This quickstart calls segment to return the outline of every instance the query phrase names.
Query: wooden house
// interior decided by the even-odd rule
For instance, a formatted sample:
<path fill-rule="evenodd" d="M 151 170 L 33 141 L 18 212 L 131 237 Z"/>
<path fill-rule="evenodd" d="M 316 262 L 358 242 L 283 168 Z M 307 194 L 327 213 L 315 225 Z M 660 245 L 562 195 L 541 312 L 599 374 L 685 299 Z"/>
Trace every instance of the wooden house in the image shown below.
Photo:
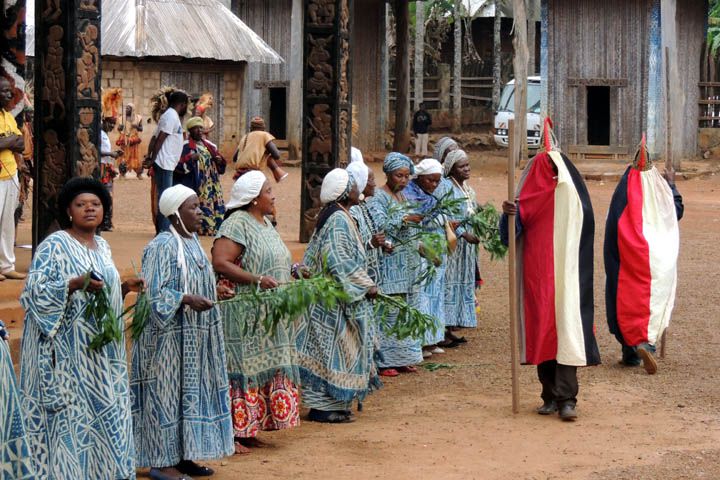
<path fill-rule="evenodd" d="M 601 5 L 595 0 L 542 0 L 541 76 L 543 83 L 543 110 L 555 121 L 555 132 L 564 151 L 576 158 L 609 158 L 626 159 L 634 154 L 643 132 L 647 132 L 648 146 L 653 156 L 665 157 L 668 126 L 666 111 L 670 113 L 672 153 L 677 166 L 681 158 L 693 157 L 697 153 L 699 98 L 698 83 L 707 12 L 706 2 L 699 0 L 604 0 Z"/>

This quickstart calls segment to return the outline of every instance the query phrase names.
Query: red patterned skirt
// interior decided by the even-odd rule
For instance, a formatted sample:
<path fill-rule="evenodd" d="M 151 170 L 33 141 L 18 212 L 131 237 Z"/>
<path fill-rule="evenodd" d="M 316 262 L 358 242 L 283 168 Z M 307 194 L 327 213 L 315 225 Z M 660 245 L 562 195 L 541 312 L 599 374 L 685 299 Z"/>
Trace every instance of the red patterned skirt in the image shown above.
<path fill-rule="evenodd" d="M 248 387 L 245 392 L 238 383 L 231 381 L 230 390 L 233 425 L 235 437 L 246 438 L 255 437 L 259 431 L 270 431 L 291 428 L 300 424 L 299 414 L 300 410 L 299 389 L 283 372 L 277 372 L 271 381 L 259 388 L 255 386 Z"/>

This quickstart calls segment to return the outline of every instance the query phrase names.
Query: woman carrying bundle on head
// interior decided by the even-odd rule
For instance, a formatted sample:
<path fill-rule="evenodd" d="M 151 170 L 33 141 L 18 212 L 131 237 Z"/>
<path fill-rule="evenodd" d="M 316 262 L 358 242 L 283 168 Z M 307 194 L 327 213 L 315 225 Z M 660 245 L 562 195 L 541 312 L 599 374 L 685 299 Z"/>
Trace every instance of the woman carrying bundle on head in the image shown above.
<path fill-rule="evenodd" d="M 479 238 L 463 226 L 459 226 L 455 231 L 457 238 L 457 245 L 454 251 L 448 255 L 447 267 L 445 275 L 445 294 L 444 301 L 445 307 L 446 339 L 449 343 L 440 345 L 452 347 L 465 342 L 464 338 L 455 338 L 450 330 L 454 328 L 473 328 L 477 326 L 477 319 L 475 311 L 475 292 L 476 284 L 479 280 L 478 269 L 478 250 Z M 475 192 L 466 182 L 470 177 L 470 167 L 467 155 L 464 150 L 452 150 L 447 156 L 444 165 L 444 177 L 450 180 L 452 187 L 452 198 L 464 200 L 458 215 L 453 219 L 460 222 L 475 213 L 478 207 Z"/>
<path fill-rule="evenodd" d="M 144 282 L 135 277 L 121 283 L 120 276 L 113 262 L 109 244 L 95 233 L 110 205 L 109 194 L 100 182 L 91 178 L 75 177 L 64 185 L 58 197 L 58 219 L 63 229 L 48 236 L 38 247 L 20 301 L 26 311 L 21 356 L 20 387 L 24 409 L 28 419 L 27 436 L 34 462 L 35 478 L 96 480 L 135 478 L 134 448 L 123 325 L 115 324 L 117 335 L 109 343 L 97 349 L 92 347 L 97 336 L 103 333 L 103 323 L 113 316 L 118 321 L 123 309 L 123 297 L 130 291 L 138 291 Z M 104 312 L 88 308 L 90 303 L 101 298 Z"/>
<path fill-rule="evenodd" d="M 303 387 L 303 401 L 310 409 L 309 420 L 330 423 L 343 423 L 353 421 L 351 406 L 354 400 L 362 401 L 370 387 L 370 325 L 374 320 L 374 311 L 370 299 L 377 297 L 378 289 L 367 271 L 367 259 L 361 235 L 349 211 L 351 207 L 358 204 L 360 193 L 354 178 L 342 169 L 334 169 L 324 177 L 320 197 L 324 206 L 319 215 L 314 233 L 307 248 L 304 262 L 311 271 L 318 272 L 326 271 L 343 288 L 350 301 L 337 303 L 333 306 L 314 305 L 308 310 L 299 327 L 296 338 L 299 365 Z"/>
<path fill-rule="evenodd" d="M 400 297 L 405 301 L 410 291 L 409 267 L 412 256 L 417 254 L 411 245 L 397 243 L 405 240 L 405 223 L 409 221 L 420 222 L 420 216 L 405 216 L 402 207 L 406 202 L 403 192 L 414 172 L 414 165 L 410 158 L 400 153 L 392 152 L 386 156 L 383 166 L 383 170 L 386 176 L 386 184 L 376 190 L 374 195 L 368 203 L 369 210 L 375 214 L 378 229 L 386 234 L 385 254 L 379 256 L 379 285 L 383 293 Z M 392 336 L 379 331 L 379 357 L 377 361 L 380 375 L 387 376 L 396 376 L 400 373 L 410 373 L 418 371 L 413 366 L 423 361 L 420 339 L 408 338 L 400 340 Z M 387 316 L 388 324 L 392 326 L 397 316 L 397 312 L 389 312 Z"/>
<path fill-rule="evenodd" d="M 131 387 L 133 394 L 133 420 L 138 467 L 151 467 L 150 478 L 160 480 L 172 480 L 211 475 L 213 470 L 194 462 L 225 457 L 233 453 L 233 436 L 229 402 L 229 392 L 222 324 L 219 310 L 214 304 L 216 297 L 216 284 L 213 269 L 195 234 L 202 224 L 199 200 L 194 191 L 181 184 L 165 189 L 159 200 L 159 211 L 170 221 L 170 230 L 159 234 L 145 248 L 142 261 L 142 272 L 147 281 L 150 315 L 146 326 L 132 347 Z"/>
<path fill-rule="evenodd" d="M 299 425 L 299 375 L 294 359 L 295 350 L 289 329 L 280 323 L 274 333 L 268 332 L 254 310 L 240 310 L 231 303 L 220 307 L 223 315 L 236 453 L 250 453 L 249 447 L 260 447 L 264 444 L 255 438 L 259 432 L 286 429 Z M 291 255 L 276 229 L 266 217 L 274 208 L 275 198 L 272 187 L 262 172 L 252 171 L 240 177 L 233 186 L 225 220 L 219 230 L 212 251 L 213 266 L 224 284 L 238 294 L 250 292 L 256 289 L 272 289 L 291 281 Z"/>

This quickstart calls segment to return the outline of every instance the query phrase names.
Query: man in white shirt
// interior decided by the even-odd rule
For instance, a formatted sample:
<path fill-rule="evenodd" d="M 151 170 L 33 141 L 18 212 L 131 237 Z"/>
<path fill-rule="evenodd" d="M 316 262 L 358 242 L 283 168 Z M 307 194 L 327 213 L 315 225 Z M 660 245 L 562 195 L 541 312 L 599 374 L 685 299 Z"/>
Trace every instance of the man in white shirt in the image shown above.
<path fill-rule="evenodd" d="M 181 119 L 187 112 L 189 98 L 185 92 L 177 90 L 171 93 L 168 99 L 169 108 L 160 117 L 157 129 L 158 133 L 154 145 L 151 158 L 154 164 L 154 173 L 153 180 L 156 184 L 157 198 L 159 199 L 164 191 L 173 185 L 173 172 L 180 159 L 184 142 L 183 129 Z M 156 230 L 160 232 L 169 230 L 170 223 L 167 218 L 158 212 L 156 224 Z"/>
<path fill-rule="evenodd" d="M 116 124 L 116 117 L 105 117 L 102 121 L 101 139 L 100 148 L 100 180 L 109 194 L 112 200 L 113 186 L 114 179 L 117 175 L 115 168 L 115 160 L 123 154 L 122 150 L 113 151 L 111 143 L 108 135 L 114 128 Z M 112 213 L 113 209 L 111 203 L 110 208 L 104 215 L 103 223 L 99 226 L 101 231 L 113 231 L 112 218 Z"/>

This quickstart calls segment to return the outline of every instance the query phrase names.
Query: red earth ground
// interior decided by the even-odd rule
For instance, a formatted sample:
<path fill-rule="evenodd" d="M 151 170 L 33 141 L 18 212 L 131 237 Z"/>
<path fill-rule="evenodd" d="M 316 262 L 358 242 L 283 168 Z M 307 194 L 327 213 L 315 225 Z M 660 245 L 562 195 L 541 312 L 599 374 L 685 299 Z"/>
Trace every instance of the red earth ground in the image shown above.
<path fill-rule="evenodd" d="M 720 177 L 712 176 L 678 183 L 686 204 L 685 217 L 681 222 L 681 249 L 677 298 L 667 358 L 660 361 L 658 374 L 649 377 L 641 368 L 627 369 L 618 365 L 619 346 L 608 332 L 605 321 L 602 246 L 605 216 L 615 183 L 588 182 L 595 212 L 595 318 L 603 365 L 580 370 L 579 419 L 574 423 L 563 423 L 556 417 L 541 417 L 533 412 L 540 402 L 534 367 L 521 367 L 521 411 L 514 416 L 511 411 L 507 295 L 507 263 L 481 259 L 485 285 L 480 293 L 479 328 L 463 332 L 470 343 L 430 360 L 450 367 L 387 379 L 382 390 L 368 397 L 354 424 L 322 425 L 306 421 L 291 431 L 261 433 L 260 438 L 272 446 L 211 464 L 217 471 L 215 479 L 277 478 L 404 479 L 671 479 L 720 478 L 720 360 L 718 239 L 720 235 Z M 115 232 L 108 234 L 120 271 L 130 272 L 130 260 L 139 261 L 142 246 L 151 238 L 148 203 L 149 182 L 129 178 L 116 182 Z M 481 202 L 490 201 L 499 206 L 507 191 L 505 171 L 495 154 L 472 153 L 473 185 Z M 290 177 L 276 188 L 281 233 L 297 256 L 302 252 L 297 240 L 299 207 L 299 169 L 289 168 Z M 29 239 L 29 221 L 21 226 L 18 240 Z M 374 164 L 379 186 L 384 182 L 380 164 Z M 229 194 L 231 182 L 228 174 L 222 183 Z M 23 252 L 18 263 L 26 265 L 29 256 Z"/>

